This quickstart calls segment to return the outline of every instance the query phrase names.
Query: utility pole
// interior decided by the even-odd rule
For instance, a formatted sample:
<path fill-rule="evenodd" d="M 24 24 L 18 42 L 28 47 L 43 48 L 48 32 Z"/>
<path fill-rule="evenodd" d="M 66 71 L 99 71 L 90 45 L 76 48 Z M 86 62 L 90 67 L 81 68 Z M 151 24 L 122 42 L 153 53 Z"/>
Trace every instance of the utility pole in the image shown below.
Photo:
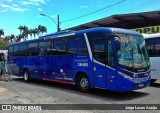
<path fill-rule="evenodd" d="M 57 24 L 53 18 L 45 14 L 40 14 L 41 16 L 45 16 L 49 18 L 54 22 L 57 27 L 57 32 L 61 31 L 60 27 L 60 23 L 59 14 L 58 17 Z"/>
<path fill-rule="evenodd" d="M 57 31 L 58 33 L 61 29 L 60 28 L 60 21 L 59 16 L 58 14 L 58 18 L 57 25 L 58 23 L 57 27 Z"/>

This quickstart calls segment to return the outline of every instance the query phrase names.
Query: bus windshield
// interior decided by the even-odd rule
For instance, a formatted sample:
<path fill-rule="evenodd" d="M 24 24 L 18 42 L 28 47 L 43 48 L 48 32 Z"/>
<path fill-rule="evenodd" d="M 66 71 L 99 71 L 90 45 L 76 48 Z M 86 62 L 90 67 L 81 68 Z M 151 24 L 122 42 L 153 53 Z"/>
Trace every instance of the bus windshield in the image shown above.
<path fill-rule="evenodd" d="M 131 70 L 133 69 L 135 70 L 136 68 L 138 72 L 141 68 L 141 70 L 146 71 L 142 69 L 144 69 L 148 67 L 149 65 L 149 60 L 147 51 L 145 46 L 145 42 L 142 36 L 131 35 L 125 34 L 114 34 L 116 35 L 114 39 L 115 39 L 116 44 L 116 48 L 118 57 L 118 63 L 120 67 L 126 68 Z"/>

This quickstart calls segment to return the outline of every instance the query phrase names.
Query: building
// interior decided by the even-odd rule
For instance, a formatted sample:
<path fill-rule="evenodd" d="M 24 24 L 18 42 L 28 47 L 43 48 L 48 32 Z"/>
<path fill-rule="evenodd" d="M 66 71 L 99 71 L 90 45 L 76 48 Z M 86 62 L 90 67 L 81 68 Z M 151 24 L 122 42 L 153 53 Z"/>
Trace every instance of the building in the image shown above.
<path fill-rule="evenodd" d="M 154 11 L 150 12 L 143 12 L 139 13 L 125 14 L 114 15 L 107 17 L 94 21 L 77 26 L 68 29 L 71 30 L 80 30 L 89 28 L 98 27 L 115 27 L 129 29 L 133 29 L 142 33 L 150 34 L 155 33 L 160 33 L 160 11 Z"/>

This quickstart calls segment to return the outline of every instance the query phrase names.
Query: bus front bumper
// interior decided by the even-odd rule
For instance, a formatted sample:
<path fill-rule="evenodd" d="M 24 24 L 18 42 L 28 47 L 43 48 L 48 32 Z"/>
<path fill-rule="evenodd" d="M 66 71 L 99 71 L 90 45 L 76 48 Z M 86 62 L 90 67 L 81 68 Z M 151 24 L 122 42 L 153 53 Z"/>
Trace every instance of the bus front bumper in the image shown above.
<path fill-rule="evenodd" d="M 117 84 L 116 91 L 119 92 L 128 92 L 129 91 L 141 89 L 149 86 L 151 81 L 151 77 L 149 76 L 144 79 L 130 80 L 125 78 L 121 78 L 121 82 L 120 80 Z"/>

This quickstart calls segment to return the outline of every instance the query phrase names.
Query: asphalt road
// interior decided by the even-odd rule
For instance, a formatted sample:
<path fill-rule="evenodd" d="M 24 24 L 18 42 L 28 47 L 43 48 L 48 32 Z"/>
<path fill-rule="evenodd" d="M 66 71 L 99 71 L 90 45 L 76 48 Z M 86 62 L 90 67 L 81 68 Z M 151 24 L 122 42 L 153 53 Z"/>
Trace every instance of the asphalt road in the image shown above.
<path fill-rule="evenodd" d="M 57 83 L 43 81 L 39 80 L 35 80 L 29 83 L 24 82 L 22 78 L 13 77 L 13 81 L 12 82 L 8 82 L 0 81 L 0 104 L 113 104 L 114 107 L 114 104 L 160 104 L 160 83 L 158 82 L 155 83 L 149 87 L 140 90 L 124 93 L 117 93 L 109 91 L 98 89 L 94 89 L 89 93 L 83 93 L 78 90 L 75 86 L 69 85 L 64 85 Z M 66 113 L 66 112 L 70 113 L 71 112 L 76 113 L 74 112 L 80 113 L 84 112 L 88 113 L 89 112 L 100 113 L 107 112 L 111 113 L 115 112 L 122 113 L 134 112 L 136 111 L 127 110 L 123 111 L 115 110 L 104 111 L 104 110 L 65 110 L 55 110 L 54 112 L 59 112 Z M 150 113 L 151 112 L 156 112 L 160 113 L 160 111 L 156 110 L 157 111 L 151 110 L 143 110 L 139 111 L 139 110 L 135 112 L 147 113 L 146 112 Z M 43 112 L 52 112 L 54 111 L 40 111 Z M 17 113 L 22 111 L 13 111 Z M 2 111 L 7 113 L 9 112 L 7 111 Z M 29 113 L 31 112 L 29 111 L 25 111 Z M 33 112 L 38 112 L 39 113 L 39 111 L 35 111 Z"/>

